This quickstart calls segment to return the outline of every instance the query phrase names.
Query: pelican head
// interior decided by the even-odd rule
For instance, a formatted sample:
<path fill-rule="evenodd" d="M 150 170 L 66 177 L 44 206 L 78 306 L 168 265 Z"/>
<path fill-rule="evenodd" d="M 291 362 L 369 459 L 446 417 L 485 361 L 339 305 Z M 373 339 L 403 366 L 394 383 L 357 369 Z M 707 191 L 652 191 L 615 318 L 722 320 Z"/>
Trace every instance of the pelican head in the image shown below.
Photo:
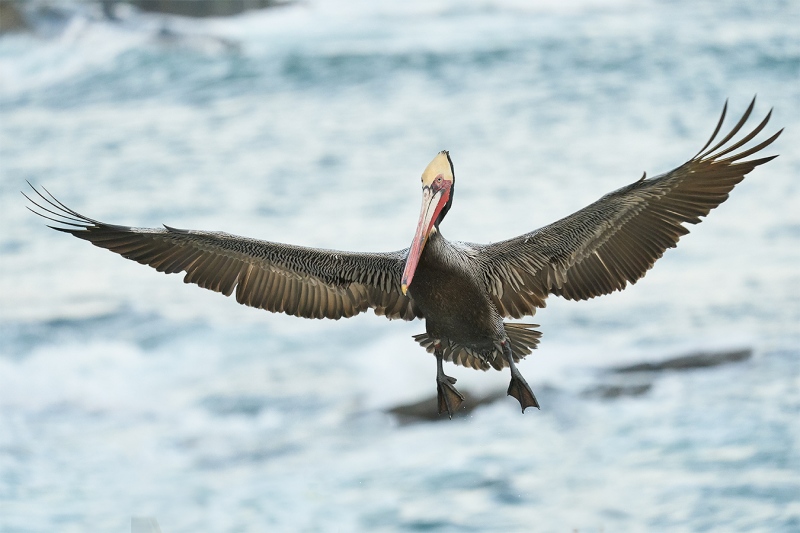
<path fill-rule="evenodd" d="M 401 287 L 403 294 L 406 294 L 408 287 L 411 283 L 424 247 L 430 235 L 438 230 L 439 225 L 451 207 L 455 180 L 453 166 L 448 151 L 444 150 L 438 153 L 425 169 L 421 177 L 423 195 L 421 210 L 416 232 L 410 248 L 402 278 Z"/>

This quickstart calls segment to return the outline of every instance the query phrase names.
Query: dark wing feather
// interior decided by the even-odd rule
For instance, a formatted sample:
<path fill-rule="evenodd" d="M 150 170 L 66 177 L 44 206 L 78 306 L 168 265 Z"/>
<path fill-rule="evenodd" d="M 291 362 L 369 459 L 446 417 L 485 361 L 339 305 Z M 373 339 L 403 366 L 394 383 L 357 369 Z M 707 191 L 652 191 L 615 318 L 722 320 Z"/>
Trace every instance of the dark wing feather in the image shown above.
<path fill-rule="evenodd" d="M 38 202 L 25 195 L 33 205 L 30 210 L 43 217 L 58 223 L 53 229 L 65 232 L 165 273 L 185 272 L 184 281 L 230 296 L 235 290 L 237 302 L 245 305 L 307 318 L 339 318 L 350 317 L 372 308 L 376 314 L 409 320 L 423 316 L 409 297 L 400 292 L 400 281 L 407 251 L 384 253 L 357 253 L 315 249 L 257 240 L 223 233 L 176 229 L 167 226 L 163 229 L 135 228 L 104 223 L 84 216 L 62 204 L 45 189 L 46 195 L 35 189 Z"/>
<path fill-rule="evenodd" d="M 553 294 L 574 300 L 588 299 L 622 289 L 641 278 L 663 254 L 667 248 L 675 247 L 680 237 L 690 232 L 684 224 L 696 224 L 714 208 L 726 200 L 730 191 L 754 168 L 771 160 L 774 156 L 742 161 L 770 145 L 780 134 L 782 130 L 755 146 L 744 149 L 745 145 L 764 129 L 771 116 L 771 111 L 754 130 L 735 143 L 727 145 L 741 129 L 753 109 L 755 98 L 741 119 L 723 139 L 709 149 L 724 120 L 727 103 L 712 137 L 694 158 L 674 170 L 651 179 L 642 179 L 607 195 L 583 209 L 546 227 L 513 239 L 488 245 L 470 245 L 479 251 L 485 282 L 501 315 L 517 318 L 535 313 L 536 307 L 544 307 L 546 296 Z"/>

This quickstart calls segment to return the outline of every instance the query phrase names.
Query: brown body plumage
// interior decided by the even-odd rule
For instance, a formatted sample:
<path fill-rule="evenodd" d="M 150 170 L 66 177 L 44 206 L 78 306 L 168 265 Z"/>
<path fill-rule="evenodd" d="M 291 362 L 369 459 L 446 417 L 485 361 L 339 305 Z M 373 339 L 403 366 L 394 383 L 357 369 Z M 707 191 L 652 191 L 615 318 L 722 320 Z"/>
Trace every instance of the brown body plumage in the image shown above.
<path fill-rule="evenodd" d="M 235 292 L 238 303 L 306 318 L 339 318 L 352 316 L 371 308 L 377 314 L 406 320 L 425 318 L 427 332 L 414 338 L 438 359 L 437 382 L 440 412 L 453 413 L 463 399 L 453 386 L 456 381 L 442 372 L 443 359 L 478 369 L 511 367 L 512 378 L 508 392 L 519 400 L 523 409 L 539 404 L 514 364 L 537 346 L 540 335 L 533 324 L 504 323 L 504 319 L 533 315 L 551 293 L 578 301 L 620 290 L 640 279 L 653 264 L 688 231 L 684 224 L 695 224 L 728 197 L 728 193 L 752 170 L 776 156 L 744 160 L 774 142 L 780 131 L 753 147 L 745 147 L 766 126 L 771 114 L 740 140 L 733 142 L 752 111 L 755 99 L 728 135 L 711 147 L 725 119 L 726 106 L 711 138 L 693 159 L 671 171 L 650 179 L 643 178 L 544 228 L 509 240 L 487 245 L 449 242 L 440 234 L 439 225 L 452 204 L 455 176 L 448 152 L 440 152 L 423 173 L 423 206 L 417 233 L 409 249 L 386 253 L 358 253 L 306 248 L 212 232 L 174 229 L 146 229 L 113 225 L 90 219 L 63 205 L 46 191 L 33 203 L 33 212 L 59 223 L 58 229 L 166 273 L 186 272 L 184 281 L 228 295 Z"/>

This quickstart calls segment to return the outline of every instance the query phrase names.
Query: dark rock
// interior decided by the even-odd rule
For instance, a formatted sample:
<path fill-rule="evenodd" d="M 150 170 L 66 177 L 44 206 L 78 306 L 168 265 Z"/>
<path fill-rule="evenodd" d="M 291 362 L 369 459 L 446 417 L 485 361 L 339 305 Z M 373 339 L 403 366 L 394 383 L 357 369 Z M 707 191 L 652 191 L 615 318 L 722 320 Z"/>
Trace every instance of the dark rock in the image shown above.
<path fill-rule="evenodd" d="M 737 350 L 716 352 L 699 352 L 654 363 L 650 362 L 642 363 L 626 366 L 616 367 L 610 371 L 617 373 L 648 372 L 656 372 L 668 370 L 687 370 L 712 367 L 730 363 L 745 361 L 752 356 L 752 351 L 750 348 Z"/>
<path fill-rule="evenodd" d="M 130 3 L 143 11 L 194 17 L 215 17 L 236 15 L 245 11 L 286 5 L 291 2 L 276 0 L 149 0 L 129 0 Z"/>
<path fill-rule="evenodd" d="M 641 383 L 637 384 L 609 384 L 599 385 L 586 390 L 583 394 L 584 396 L 603 399 L 616 399 L 622 397 L 633 397 L 640 396 L 648 392 L 652 387 L 652 383 Z"/>
<path fill-rule="evenodd" d="M 390 409 L 387 412 L 393 415 L 403 425 L 412 423 L 430 421 L 449 420 L 446 413 L 438 415 L 438 405 L 437 396 L 433 395 L 415 403 L 400 405 Z M 461 391 L 465 398 L 464 401 L 458 410 L 454 412 L 453 418 L 457 418 L 466 416 L 479 406 L 489 404 L 504 398 L 507 396 L 505 392 L 498 391 L 485 395 L 474 395 L 468 392 Z"/>
<path fill-rule="evenodd" d="M 9 0 L 0 0 L 0 34 L 26 31 L 30 29 L 28 24 L 22 15 L 17 2 Z"/>

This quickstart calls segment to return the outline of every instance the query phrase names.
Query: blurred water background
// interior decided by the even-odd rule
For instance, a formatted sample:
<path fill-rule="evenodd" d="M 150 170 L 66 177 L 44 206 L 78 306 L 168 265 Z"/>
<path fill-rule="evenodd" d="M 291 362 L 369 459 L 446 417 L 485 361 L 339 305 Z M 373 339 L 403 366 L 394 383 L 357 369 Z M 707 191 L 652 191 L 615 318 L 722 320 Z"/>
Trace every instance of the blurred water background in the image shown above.
<path fill-rule="evenodd" d="M 450 1 L 313 1 L 222 18 L 196 19 L 147 14 L 120 4 L 116 20 L 107 20 L 98 4 L 65 2 L 28 13 L 33 31 L 0 36 L 0 532 L 128 531 L 131 515 L 156 516 L 164 532 L 307 531 L 757 531 L 800 531 L 800 4 L 793 1 Z M 209 229 L 298 244 L 353 250 L 395 250 L 407 247 L 416 225 L 420 172 L 438 150 L 451 150 L 459 189 L 442 231 L 450 240 L 496 241 L 543 226 L 636 179 L 669 170 L 693 155 L 709 137 L 727 97 L 736 119 L 757 92 L 757 118 L 776 107 L 770 132 L 788 127 L 768 152 L 782 156 L 755 171 L 636 286 L 583 304 L 552 299 L 535 318 L 544 333 L 541 348 L 520 365 L 543 405 L 522 415 L 514 399 L 503 399 L 454 421 L 400 425 L 385 409 L 434 394 L 435 361 L 410 339 L 425 327 L 366 314 L 346 321 L 307 321 L 251 309 L 53 231 L 24 208 L 25 180 L 45 186 L 68 205 L 91 217 L 118 224 Z M 753 349 L 748 361 L 702 370 L 645 375 L 640 394 L 611 399 L 585 393 L 608 382 L 610 367 L 704 350 Z M 509 376 L 448 367 L 462 389 L 480 394 L 504 390 Z"/>

